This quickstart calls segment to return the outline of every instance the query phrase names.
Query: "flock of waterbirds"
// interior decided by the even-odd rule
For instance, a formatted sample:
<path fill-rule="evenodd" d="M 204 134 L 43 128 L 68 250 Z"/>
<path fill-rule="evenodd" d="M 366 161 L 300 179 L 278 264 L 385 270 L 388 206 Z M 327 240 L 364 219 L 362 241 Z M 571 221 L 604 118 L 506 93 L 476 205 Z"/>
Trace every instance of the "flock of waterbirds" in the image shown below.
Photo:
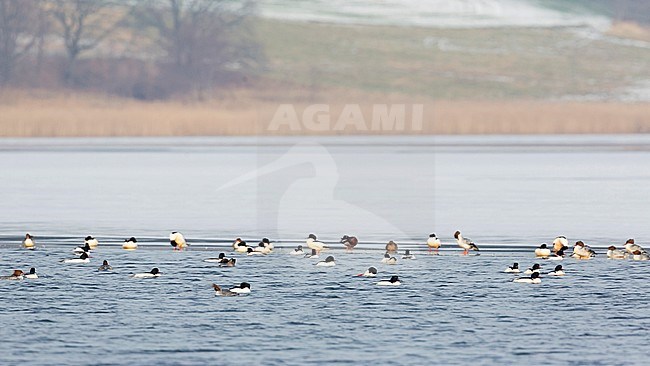
<path fill-rule="evenodd" d="M 608 246 L 606 254 L 608 259 L 620 260 L 629 259 L 640 261 L 650 260 L 650 255 L 632 239 L 628 239 L 620 250 L 613 246 Z M 557 236 L 551 244 L 542 243 L 534 252 L 536 258 L 552 261 L 564 260 L 569 247 L 569 240 L 564 236 Z M 252 246 L 240 238 L 236 238 L 232 245 L 232 251 L 238 255 L 255 256 L 265 256 L 274 252 L 274 242 L 264 237 L 256 246 Z M 308 251 L 300 244 L 288 254 L 311 259 L 318 259 L 322 251 L 328 250 L 329 246 L 319 240 L 315 234 L 309 234 L 305 242 Z M 60 261 L 66 264 L 90 264 L 91 251 L 98 247 L 99 241 L 92 236 L 87 236 L 84 241 L 84 245 L 74 248 L 72 257 Z M 535 284 L 541 283 L 541 266 L 537 263 L 522 272 L 517 262 L 506 268 L 503 272 L 518 274 L 522 273 L 527 276 L 515 278 L 512 282 Z M 226 290 L 215 283 L 213 287 L 217 296 L 236 296 L 251 293 L 251 284 L 243 282 Z M 596 256 L 596 252 L 582 241 L 576 241 L 570 257 L 579 260 L 588 260 Z M 471 239 L 463 237 L 460 231 L 455 231 L 454 236 L 457 246 L 463 249 L 462 255 L 468 255 L 470 251 L 478 252 L 479 248 Z M 381 260 L 382 264 L 393 265 L 397 263 L 398 244 L 391 240 L 385 246 L 385 254 Z M 0 276 L 2 280 L 38 279 L 35 267 L 26 272 L 16 268 L 10 276 Z M 205 262 L 216 263 L 220 267 L 236 267 L 237 257 L 227 257 L 225 253 L 220 253 L 218 257 L 204 259 Z M 169 239 L 173 250 L 185 250 L 189 245 L 183 234 L 175 231 L 170 234 Z M 426 240 L 426 246 L 429 254 L 438 255 L 443 243 L 433 232 Z M 339 242 L 350 253 L 360 242 L 356 236 L 344 235 Z M 134 273 L 130 277 L 142 279 L 160 277 L 162 273 L 157 267 L 148 272 Z M 401 286 L 401 280 L 397 275 L 376 282 L 377 286 Z M 132 237 L 123 241 L 122 249 L 135 251 L 138 247 L 137 238 Z M 36 245 L 34 237 L 28 233 L 22 243 L 22 247 L 29 250 L 34 250 Z M 322 267 L 332 267 L 336 265 L 335 257 L 331 255 L 313 265 Z M 365 272 L 355 275 L 359 277 L 376 277 L 378 273 L 377 267 L 371 266 Z M 549 276 L 565 276 L 564 268 L 558 264 L 552 271 L 545 274 Z M 107 260 L 103 260 L 97 271 L 112 271 L 112 267 Z M 409 250 L 404 250 L 401 260 L 415 260 L 415 255 Z"/>

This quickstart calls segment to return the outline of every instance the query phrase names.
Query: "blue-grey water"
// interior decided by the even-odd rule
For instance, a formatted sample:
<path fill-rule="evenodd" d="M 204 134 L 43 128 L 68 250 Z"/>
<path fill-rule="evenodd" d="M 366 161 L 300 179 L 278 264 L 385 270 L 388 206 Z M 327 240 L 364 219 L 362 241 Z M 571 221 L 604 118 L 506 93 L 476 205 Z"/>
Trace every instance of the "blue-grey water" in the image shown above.
<path fill-rule="evenodd" d="M 0 364 L 429 364 L 644 364 L 650 354 L 647 347 L 650 325 L 647 290 L 648 262 L 605 260 L 602 247 L 634 237 L 643 246 L 650 237 L 648 201 L 650 190 L 650 138 L 644 136 L 552 137 L 431 137 L 321 138 L 307 141 L 293 138 L 245 138 L 0 140 L 0 190 L 3 199 L 0 214 L 0 275 L 36 267 L 41 279 L 0 282 Z M 563 260 L 567 275 L 563 278 L 544 277 L 541 285 L 517 284 L 502 270 L 516 260 L 523 268 L 535 263 L 531 248 L 558 235 L 584 240 L 602 254 L 590 261 Z M 222 269 L 201 260 L 219 253 L 237 235 L 253 242 L 266 235 L 277 241 L 276 253 L 262 257 L 240 256 L 237 268 Z M 315 261 L 287 255 L 288 250 L 312 231 L 331 245 L 338 266 L 330 268 L 314 267 Z M 392 266 L 380 264 L 382 245 L 390 239 L 416 251 L 417 259 Z M 91 233 L 101 241 L 89 265 L 60 264 Z M 483 249 L 480 256 L 462 257 L 452 242 L 451 234 L 459 228 Z M 232 286 L 244 281 L 252 283 L 252 295 L 229 298 L 214 297 L 211 283 Z M 352 277 L 374 264 L 382 277 L 399 274 L 403 286 L 388 288 L 374 286 L 377 280 Z M 171 230 L 183 231 L 192 245 L 187 252 L 172 252 L 167 239 Z M 441 256 L 427 255 L 423 242 L 431 231 L 443 237 L 444 249 Z M 357 234 L 360 247 L 350 255 L 335 244 L 342 234 Z M 130 278 L 129 273 L 147 271 L 156 266 L 164 275 L 147 281 Z M 142 240 L 140 249 L 130 252 L 119 249 L 119 242 L 132 235 Z M 25 232 L 36 236 L 37 249 L 30 252 L 19 247 Z M 104 258 L 116 268 L 110 274 L 96 272 Z M 544 273 L 557 263 L 542 262 Z"/>

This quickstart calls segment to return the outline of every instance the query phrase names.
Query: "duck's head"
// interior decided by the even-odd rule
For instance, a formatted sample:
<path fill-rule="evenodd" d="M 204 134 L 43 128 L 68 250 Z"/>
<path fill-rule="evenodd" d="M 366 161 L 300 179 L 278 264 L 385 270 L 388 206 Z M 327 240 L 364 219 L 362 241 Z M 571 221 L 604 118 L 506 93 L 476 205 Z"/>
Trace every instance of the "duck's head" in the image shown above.
<path fill-rule="evenodd" d="M 29 274 L 35 274 L 36 272 L 35 268 L 31 267 L 33 268 L 30 268 Z"/>
<path fill-rule="evenodd" d="M 151 274 L 156 275 L 160 273 L 159 269 L 156 267 L 154 267 L 150 272 Z"/>
<path fill-rule="evenodd" d="M 540 249 L 545 249 L 547 248 L 547 244 L 546 243 L 542 243 L 540 246 Z"/>
<path fill-rule="evenodd" d="M 536 264 L 533 265 L 532 268 L 534 270 L 540 269 L 540 265 L 536 263 Z"/>
<path fill-rule="evenodd" d="M 348 241 L 349 240 L 349 236 L 347 235 L 342 235 L 344 236 L 340 239 L 340 243 L 344 243 Z"/>
<path fill-rule="evenodd" d="M 93 237 L 89 235 L 89 237 L 88 235 L 85 239 L 85 241 L 89 241 L 94 239 L 94 237 Z"/>
<path fill-rule="evenodd" d="M 461 234 L 461 232 L 460 231 L 456 231 L 454 234 L 454 238 L 457 239 L 458 239 L 458 238 Z"/>
<path fill-rule="evenodd" d="M 435 238 L 436 236 L 436 234 L 434 233 L 432 233 L 430 234 L 429 235 L 430 238 Z"/>
<path fill-rule="evenodd" d="M 563 269 L 562 265 L 557 265 L 554 270 L 555 272 L 563 270 Z"/>
<path fill-rule="evenodd" d="M 315 234 L 309 234 L 308 239 L 317 240 L 317 238 Z"/>
<path fill-rule="evenodd" d="M 516 262 L 514 263 L 513 264 L 512 269 L 517 269 L 519 268 L 519 264 Z"/>
<path fill-rule="evenodd" d="M 374 274 L 376 275 L 377 273 L 377 269 L 374 267 L 369 267 L 367 271 L 369 273 Z"/>
<path fill-rule="evenodd" d="M 101 265 L 106 266 L 110 265 L 108 264 L 110 263 L 106 260 L 103 260 L 103 264 Z"/>
<path fill-rule="evenodd" d="M 540 277 L 540 276 L 539 272 L 535 272 L 531 274 L 531 279 L 535 279 Z"/>
<path fill-rule="evenodd" d="M 627 240 L 626 243 L 627 244 L 635 244 L 635 239 L 631 238 Z"/>
<path fill-rule="evenodd" d="M 398 276 L 395 275 L 390 278 L 390 282 L 394 283 L 399 281 L 399 280 Z"/>
<path fill-rule="evenodd" d="M 303 246 L 302 245 L 298 245 L 297 250 L 303 250 Z"/>
<path fill-rule="evenodd" d="M 390 258 L 390 255 L 387 251 L 384 255 L 384 258 Z"/>
<path fill-rule="evenodd" d="M 225 258 L 225 253 L 221 252 L 218 256 L 219 259 L 221 259 Z"/>
<path fill-rule="evenodd" d="M 136 243 L 137 241 L 135 237 L 132 237 L 124 241 L 127 242 L 131 242 Z"/>
<path fill-rule="evenodd" d="M 325 262 L 334 262 L 335 260 L 333 256 L 328 256 L 325 260 Z"/>
<path fill-rule="evenodd" d="M 575 246 L 585 247 L 583 246 L 585 245 L 583 241 L 578 241 L 575 243 Z"/>
<path fill-rule="evenodd" d="M 26 232 L 25 239 L 33 239 L 33 236 L 28 233 L 27 234 Z"/>
<path fill-rule="evenodd" d="M 253 248 L 249 247 L 247 250 L 247 253 L 253 253 L 254 252 Z"/>
<path fill-rule="evenodd" d="M 611 247 L 610 245 L 607 249 L 611 251 L 616 250 L 616 247 L 612 245 Z"/>
<path fill-rule="evenodd" d="M 262 238 L 262 243 L 269 244 L 270 244 L 270 240 L 267 238 Z"/>
<path fill-rule="evenodd" d="M 88 259 L 89 257 L 87 253 L 88 252 L 83 252 L 79 258 L 83 260 Z"/>
<path fill-rule="evenodd" d="M 251 287 L 249 283 L 245 282 L 243 282 L 240 284 L 240 288 L 243 289 L 248 288 L 250 290 Z"/>
<path fill-rule="evenodd" d="M 24 273 L 22 270 L 14 270 L 12 276 L 15 277 L 19 277 L 25 274 Z"/>

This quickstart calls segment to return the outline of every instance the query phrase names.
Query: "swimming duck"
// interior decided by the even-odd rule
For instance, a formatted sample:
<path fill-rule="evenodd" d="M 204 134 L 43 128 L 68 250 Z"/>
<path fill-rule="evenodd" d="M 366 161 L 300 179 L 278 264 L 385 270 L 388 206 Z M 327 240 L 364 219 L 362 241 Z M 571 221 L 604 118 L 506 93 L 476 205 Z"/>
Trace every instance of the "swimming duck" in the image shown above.
<path fill-rule="evenodd" d="M 39 278 L 37 274 L 36 273 L 36 269 L 32 267 L 29 272 L 29 273 L 24 275 L 25 278 L 28 279 L 37 279 Z"/>
<path fill-rule="evenodd" d="M 354 247 L 358 244 L 358 240 L 357 237 L 353 236 L 344 235 L 340 240 L 340 244 L 341 243 L 345 246 L 347 251 L 350 252 L 352 251 Z"/>
<path fill-rule="evenodd" d="M 77 264 L 88 263 L 90 262 L 88 254 L 84 252 L 84 253 L 81 254 L 79 258 L 67 259 L 62 260 L 63 263 L 72 264 Z"/>
<path fill-rule="evenodd" d="M 265 253 L 259 251 L 255 251 L 252 247 L 248 247 L 247 250 L 247 254 L 248 256 L 261 255 L 265 255 Z"/>
<path fill-rule="evenodd" d="M 125 240 L 123 245 L 122 248 L 126 250 L 133 250 L 137 249 L 138 246 L 137 241 L 135 237 L 131 237 L 131 238 Z"/>
<path fill-rule="evenodd" d="M 637 251 L 645 252 L 644 247 L 643 249 L 640 245 L 636 244 L 634 239 L 628 239 L 625 244 L 625 249 L 628 253 L 632 254 L 636 251 L 639 250 Z"/>
<path fill-rule="evenodd" d="M 274 245 L 273 242 L 268 239 L 269 238 L 264 237 L 263 239 L 262 237 L 261 243 L 263 243 L 265 247 L 266 248 L 271 251 L 274 249 Z"/>
<path fill-rule="evenodd" d="M 429 249 L 429 252 L 431 252 L 433 248 L 437 254 L 441 246 L 441 242 L 439 238 L 438 239 L 435 233 L 431 233 L 430 235 L 429 233 L 429 237 L 427 240 L 427 245 Z"/>
<path fill-rule="evenodd" d="M 158 268 L 153 268 L 150 272 L 144 273 L 136 273 L 131 275 L 131 277 L 136 278 L 153 278 L 160 277 L 162 273 L 160 272 Z"/>
<path fill-rule="evenodd" d="M 533 272 L 530 277 L 526 277 L 514 279 L 513 282 L 522 283 L 534 284 L 538 284 L 541 283 L 541 279 L 538 277 L 540 276 L 539 272 Z"/>
<path fill-rule="evenodd" d="M 330 267 L 331 266 L 335 266 L 335 260 L 333 256 L 329 256 L 324 260 L 326 261 L 320 261 L 315 264 L 317 266 L 326 266 Z"/>
<path fill-rule="evenodd" d="M 398 250 L 398 246 L 395 242 L 391 240 L 386 244 L 385 248 L 388 253 L 396 253 Z"/>
<path fill-rule="evenodd" d="M 308 238 L 306 241 L 307 246 L 311 249 L 316 250 L 317 253 L 320 254 L 320 251 L 324 248 L 326 248 L 326 245 L 322 242 L 318 241 L 318 240 L 315 234 L 309 234 Z"/>
<path fill-rule="evenodd" d="M 11 276 L 0 276 L 0 280 L 23 280 L 24 278 L 24 272 L 21 270 L 14 270 Z"/>
<path fill-rule="evenodd" d="M 227 261 L 219 263 L 219 267 L 235 267 L 236 265 L 236 258 L 223 258 Z"/>
<path fill-rule="evenodd" d="M 188 245 L 185 238 L 184 237 L 181 233 L 174 231 L 170 233 L 170 243 L 174 250 L 181 250 L 185 249 Z"/>
<path fill-rule="evenodd" d="M 225 263 L 230 259 L 225 257 L 225 253 L 221 252 L 218 256 L 217 258 L 210 258 L 204 259 L 204 262 L 215 263 Z"/>
<path fill-rule="evenodd" d="M 365 272 L 357 275 L 357 277 L 375 277 L 377 274 L 377 269 L 374 267 L 369 267 Z"/>
<path fill-rule="evenodd" d="M 554 239 L 553 244 L 553 252 L 557 252 L 564 247 L 568 247 L 569 243 L 566 237 L 564 236 L 558 236 Z"/>
<path fill-rule="evenodd" d="M 551 254 L 551 250 L 548 248 L 546 243 L 542 243 L 539 248 L 535 249 L 535 256 L 537 257 L 548 258 Z"/>
<path fill-rule="evenodd" d="M 641 250 L 637 250 L 633 252 L 633 256 L 632 259 L 638 261 L 642 261 L 649 260 L 650 258 L 650 257 L 648 254 L 648 253 L 640 251 Z"/>
<path fill-rule="evenodd" d="M 80 246 L 73 249 L 73 253 L 80 255 L 83 253 L 89 253 L 91 249 L 89 244 L 85 242 L 84 246 Z"/>
<path fill-rule="evenodd" d="M 22 242 L 22 246 L 27 249 L 34 249 L 35 247 L 35 243 L 32 236 L 28 233 L 25 236 L 24 240 Z"/>
<path fill-rule="evenodd" d="M 563 247 L 551 255 L 547 258 L 545 259 L 552 260 L 563 260 L 565 256 L 565 250 L 567 250 L 569 248 L 565 246 Z"/>
<path fill-rule="evenodd" d="M 527 269 L 524 273 L 524 274 L 528 274 L 539 273 L 541 268 L 539 264 L 534 264 L 532 267 Z"/>
<path fill-rule="evenodd" d="M 610 259 L 625 259 L 629 256 L 628 255 L 627 253 L 621 250 L 617 250 L 615 246 L 609 246 L 607 252 L 607 258 Z"/>
<path fill-rule="evenodd" d="M 506 273 L 520 273 L 519 265 L 516 261 L 512 266 L 507 267 L 504 271 Z"/>
<path fill-rule="evenodd" d="M 254 250 L 263 254 L 270 254 L 271 252 L 271 250 L 267 243 L 261 242 L 260 242 L 256 248 Z"/>
<path fill-rule="evenodd" d="M 398 276 L 394 275 L 389 279 L 385 279 L 378 282 L 377 283 L 376 285 L 381 286 L 397 286 L 401 285 L 401 281 L 399 280 Z"/>
<path fill-rule="evenodd" d="M 562 265 L 557 265 L 554 270 L 548 273 L 549 276 L 564 276 L 565 274 Z"/>
<path fill-rule="evenodd" d="M 479 251 L 479 248 L 473 243 L 471 239 L 463 237 L 460 231 L 456 231 L 453 237 L 457 240 L 458 246 L 464 249 L 463 255 L 467 255 L 469 252 L 469 250 Z"/>
<path fill-rule="evenodd" d="M 212 285 L 212 286 L 216 292 L 215 291 L 215 296 L 237 296 L 240 294 L 231 291 L 229 290 L 225 290 L 221 289 L 221 287 L 215 284 Z"/>
<path fill-rule="evenodd" d="M 248 294 L 251 292 L 251 288 L 249 283 L 245 282 L 242 282 L 239 286 L 233 287 L 228 290 L 230 291 L 237 294 Z"/>
<path fill-rule="evenodd" d="M 403 256 L 402 255 L 402 259 L 412 259 L 410 260 L 416 259 L 415 255 L 411 254 L 410 251 L 411 250 L 405 250 L 405 252 Z"/>
<path fill-rule="evenodd" d="M 386 252 L 383 257 L 381 261 L 383 263 L 388 263 L 388 262 L 391 258 L 390 254 L 387 252 Z"/>
<path fill-rule="evenodd" d="M 103 261 L 102 265 L 98 268 L 98 271 L 108 271 L 112 270 L 112 267 L 107 260 L 103 260 Z"/>
<path fill-rule="evenodd" d="M 312 249 L 311 253 L 306 254 L 304 257 L 310 259 L 315 259 L 319 258 L 319 255 L 316 249 Z"/>
<path fill-rule="evenodd" d="M 294 250 L 289 253 L 291 255 L 304 255 L 303 247 L 302 245 L 298 245 L 298 247 L 294 249 Z"/>
<path fill-rule="evenodd" d="M 595 252 L 581 241 L 577 241 L 574 246 L 573 251 L 572 257 L 578 259 L 589 259 L 595 256 Z"/>
<path fill-rule="evenodd" d="M 84 240 L 84 244 L 88 244 L 91 250 L 92 249 L 96 249 L 98 246 L 98 240 L 92 236 L 87 236 Z"/>

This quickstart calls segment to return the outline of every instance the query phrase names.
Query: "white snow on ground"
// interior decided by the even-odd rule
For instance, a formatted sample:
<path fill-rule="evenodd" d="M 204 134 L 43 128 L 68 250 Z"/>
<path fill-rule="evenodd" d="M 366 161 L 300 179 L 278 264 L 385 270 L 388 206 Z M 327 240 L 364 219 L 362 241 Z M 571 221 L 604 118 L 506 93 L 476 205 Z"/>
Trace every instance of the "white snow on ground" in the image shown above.
<path fill-rule="evenodd" d="M 602 29 L 608 28 L 610 21 L 607 17 L 575 12 L 561 12 L 538 6 L 536 2 L 525 0 L 260 0 L 260 9 L 263 16 L 271 18 L 300 21 L 317 21 L 334 23 L 415 26 L 443 28 L 519 27 L 587 26 Z"/>

